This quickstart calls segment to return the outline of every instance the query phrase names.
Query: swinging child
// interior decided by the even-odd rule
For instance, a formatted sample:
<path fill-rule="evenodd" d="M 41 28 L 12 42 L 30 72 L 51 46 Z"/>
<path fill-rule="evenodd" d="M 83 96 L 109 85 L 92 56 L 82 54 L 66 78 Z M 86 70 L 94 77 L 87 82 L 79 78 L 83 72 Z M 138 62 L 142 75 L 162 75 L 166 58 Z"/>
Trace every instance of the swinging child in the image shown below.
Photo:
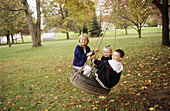
<path fill-rule="evenodd" d="M 100 60 L 95 59 L 89 56 L 88 59 L 89 60 L 94 63 L 97 67 L 96 66 L 97 70 L 94 76 L 95 76 L 95 78 L 102 87 L 106 89 L 112 88 L 114 86 L 118 83 L 121 75 L 122 69 L 123 71 L 123 66 L 121 62 L 122 58 L 123 60 L 124 55 L 124 51 L 120 49 L 118 49 L 114 51 L 112 56 L 112 60 L 108 60 L 107 62 L 104 62 Z"/>

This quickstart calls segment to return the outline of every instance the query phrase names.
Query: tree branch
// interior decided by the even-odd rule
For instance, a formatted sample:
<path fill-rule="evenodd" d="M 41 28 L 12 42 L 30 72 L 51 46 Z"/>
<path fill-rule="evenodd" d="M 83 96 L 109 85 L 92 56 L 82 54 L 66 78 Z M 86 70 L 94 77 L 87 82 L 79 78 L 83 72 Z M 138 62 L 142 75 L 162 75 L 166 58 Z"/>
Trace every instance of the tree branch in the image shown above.
<path fill-rule="evenodd" d="M 16 9 L 18 10 L 8 9 L 11 11 L 20 11 L 24 10 L 25 11 L 27 9 Z"/>
<path fill-rule="evenodd" d="M 122 15 L 120 16 L 126 20 L 130 21 L 132 23 L 137 26 L 137 23 L 133 22 L 135 21 L 129 20 L 131 19 L 126 16 L 122 16 Z"/>
<path fill-rule="evenodd" d="M 158 0 L 153 0 L 152 3 L 156 5 L 161 12 L 162 10 L 163 5 L 158 2 Z"/>

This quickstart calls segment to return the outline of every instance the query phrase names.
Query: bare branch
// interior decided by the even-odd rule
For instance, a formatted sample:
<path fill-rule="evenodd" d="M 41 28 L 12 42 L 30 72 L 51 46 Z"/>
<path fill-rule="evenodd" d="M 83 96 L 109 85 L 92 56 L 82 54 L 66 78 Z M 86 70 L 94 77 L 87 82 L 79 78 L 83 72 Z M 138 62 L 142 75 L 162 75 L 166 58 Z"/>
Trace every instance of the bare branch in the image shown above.
<path fill-rule="evenodd" d="M 18 10 L 8 9 L 11 11 L 25 11 L 25 9 L 16 9 Z"/>

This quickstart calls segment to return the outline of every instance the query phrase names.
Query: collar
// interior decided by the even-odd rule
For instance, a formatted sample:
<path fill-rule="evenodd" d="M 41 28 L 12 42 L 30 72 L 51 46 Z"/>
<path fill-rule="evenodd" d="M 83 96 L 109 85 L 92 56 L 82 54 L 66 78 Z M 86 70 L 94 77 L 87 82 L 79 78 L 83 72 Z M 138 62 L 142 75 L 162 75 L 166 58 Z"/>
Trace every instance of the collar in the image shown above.
<path fill-rule="evenodd" d="M 123 70 L 123 66 L 122 63 L 115 60 L 108 60 L 109 65 L 113 68 L 113 70 L 117 72 L 118 73 L 119 73 Z"/>

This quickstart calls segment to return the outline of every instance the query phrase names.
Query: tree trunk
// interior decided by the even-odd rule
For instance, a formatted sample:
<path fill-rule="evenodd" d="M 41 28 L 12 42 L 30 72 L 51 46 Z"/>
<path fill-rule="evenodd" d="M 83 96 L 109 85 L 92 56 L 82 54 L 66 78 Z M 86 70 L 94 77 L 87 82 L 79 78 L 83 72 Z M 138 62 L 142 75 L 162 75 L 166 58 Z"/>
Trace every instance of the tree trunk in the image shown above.
<path fill-rule="evenodd" d="M 7 36 L 7 43 L 9 46 L 10 47 L 11 47 L 10 38 L 9 30 L 6 32 L 8 32 L 6 36 Z"/>
<path fill-rule="evenodd" d="M 22 36 L 21 35 L 22 43 L 24 43 L 24 40 Z"/>
<path fill-rule="evenodd" d="M 38 40 L 37 37 L 36 28 L 34 26 L 34 22 L 33 24 L 31 13 L 29 11 L 29 6 L 27 0 L 23 0 L 23 4 L 24 6 L 27 19 L 29 28 L 31 34 L 32 40 L 32 47 L 36 47 L 41 46 L 38 44 Z"/>
<path fill-rule="evenodd" d="M 168 11 L 168 0 L 164 0 L 164 4 L 163 2 L 165 8 L 162 9 L 162 27 L 163 25 L 162 30 L 162 45 L 166 46 L 170 46 L 169 37 L 169 24 Z"/>
<path fill-rule="evenodd" d="M 138 35 L 140 39 L 141 37 L 141 28 L 138 28 L 137 32 L 138 30 Z"/>
<path fill-rule="evenodd" d="M 81 35 L 81 27 L 79 30 L 79 34 Z"/>
<path fill-rule="evenodd" d="M 152 3 L 156 5 L 161 12 L 162 16 L 162 45 L 166 46 L 170 46 L 169 37 L 169 24 L 168 9 L 169 5 L 168 4 L 168 0 L 163 0 L 163 4 L 160 4 L 157 0 L 153 0 L 153 2 Z"/>
<path fill-rule="evenodd" d="M 14 44 L 14 40 L 13 35 L 11 35 L 12 43 L 13 44 Z"/>
<path fill-rule="evenodd" d="M 124 26 L 125 30 L 125 34 L 128 35 L 127 28 L 127 26 Z"/>
<path fill-rule="evenodd" d="M 66 26 L 68 27 L 66 27 L 67 31 L 66 33 L 67 35 L 67 39 L 71 39 L 69 37 L 69 26 L 68 21 Z M 66 19 L 68 16 L 68 12 L 67 8 L 65 12 L 66 14 Z"/>
<path fill-rule="evenodd" d="M 41 30 L 40 32 L 41 24 L 41 18 L 40 5 L 40 0 L 36 0 L 36 4 L 37 14 L 37 22 L 36 27 L 37 31 L 36 29 L 37 37 L 37 41 L 38 43 L 37 42 L 38 46 L 42 46 L 41 41 Z"/>
<path fill-rule="evenodd" d="M 69 33 L 67 32 L 66 31 L 67 39 L 71 39 L 69 37 Z"/>

